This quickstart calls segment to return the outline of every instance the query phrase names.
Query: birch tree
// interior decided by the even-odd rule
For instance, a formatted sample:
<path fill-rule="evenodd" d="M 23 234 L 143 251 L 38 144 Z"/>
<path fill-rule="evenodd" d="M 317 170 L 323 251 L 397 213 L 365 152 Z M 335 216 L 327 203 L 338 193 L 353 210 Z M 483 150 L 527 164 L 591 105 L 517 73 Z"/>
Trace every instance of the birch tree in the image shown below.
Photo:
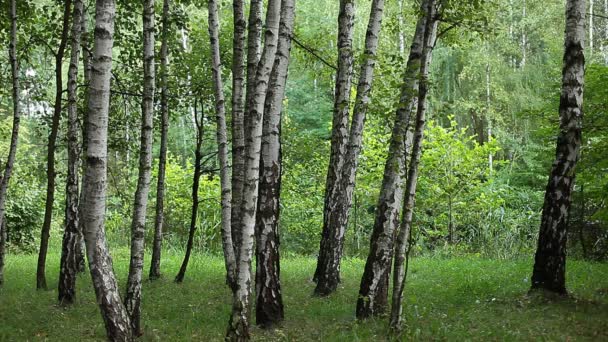
<path fill-rule="evenodd" d="M 428 92 L 429 67 L 432 59 L 432 51 L 434 47 L 438 22 L 438 3 L 434 0 L 428 0 L 424 12 L 426 17 L 422 59 L 420 69 L 420 76 L 418 96 L 418 103 L 412 149 L 405 190 L 405 197 L 402 221 L 398 231 L 395 252 L 396 253 L 394 266 L 392 303 L 390 323 L 391 328 L 398 329 L 401 325 L 403 292 L 404 288 L 406 271 L 404 263 L 406 250 L 411 230 L 418 174 L 418 168 L 422 151 L 422 145 L 426 120 L 426 99 Z"/>
<path fill-rule="evenodd" d="M 138 336 L 142 333 L 140 324 L 141 316 L 141 300 L 146 218 L 148 195 L 150 187 L 151 175 L 153 132 L 154 99 L 155 91 L 155 55 L 154 51 L 155 43 L 155 0 L 144 0 L 143 5 L 143 91 L 139 159 L 139 172 L 134 201 L 134 209 L 131 226 L 131 250 L 127 288 L 125 298 L 125 306 L 130 318 L 133 336 Z"/>
<path fill-rule="evenodd" d="M 352 46 L 355 11 L 354 0 L 340 0 L 340 8 L 338 20 L 338 68 L 336 76 L 331 137 L 331 150 L 326 182 L 323 225 L 317 266 L 313 278 L 317 283 L 315 294 L 326 295 L 334 291 L 340 281 L 340 253 L 339 239 L 330 225 L 335 208 L 334 198 L 341 178 L 347 147 L 350 110 L 350 97 L 353 68 L 353 55 Z"/>
<path fill-rule="evenodd" d="M 291 48 L 291 39 L 294 23 L 295 0 L 282 0 L 281 17 L 279 27 L 279 37 L 277 49 L 264 106 L 264 112 L 262 136 L 258 201 L 256 220 L 256 323 L 263 327 L 268 328 L 282 321 L 284 317 L 280 278 L 279 231 L 279 219 L 282 164 L 281 155 L 281 121 Z"/>
<path fill-rule="evenodd" d="M 254 93 L 249 104 L 246 109 L 250 120 L 250 132 L 246 135 L 247 147 L 242 205 L 240 210 L 242 217 L 240 236 L 239 252 L 237 254 L 237 263 L 236 284 L 233 294 L 233 304 L 226 339 L 231 340 L 249 340 L 249 315 L 251 284 L 251 264 L 252 260 L 259 180 L 260 155 L 264 108 L 264 103 L 277 48 L 279 23 L 281 6 L 281 0 L 269 0 L 267 9 L 264 47 L 256 71 Z"/>
<path fill-rule="evenodd" d="M 412 139 L 412 133 L 409 129 L 412 114 L 417 111 L 419 76 L 427 16 L 421 15 L 418 19 L 411 45 L 400 92 L 400 96 L 389 146 L 388 156 L 385 166 L 380 193 L 376 207 L 374 224 L 371 236 L 370 249 L 361 281 L 357 303 L 356 314 L 359 319 L 365 318 L 385 312 L 388 304 L 388 296 L 389 276 L 392 262 L 394 242 L 393 238 L 399 220 L 403 198 L 403 182 L 406 170 L 406 155 L 410 150 Z M 422 1 L 421 8 L 423 14 L 426 1 Z"/>
<path fill-rule="evenodd" d="M 4 282 L 4 264 L 6 237 L 5 207 L 8 187 L 14 164 L 17 150 L 20 122 L 20 108 L 19 85 L 19 66 L 17 58 L 17 19 L 16 0 L 10 0 L 8 12 L 11 24 L 9 46 L 9 60 L 11 67 L 13 118 L 12 130 L 8 157 L 4 169 L 0 183 L 0 288 Z"/>
<path fill-rule="evenodd" d="M 373 0 L 367 30 L 364 51 L 357 88 L 356 100 L 344 158 L 344 162 L 338 182 L 336 191 L 333 192 L 334 197 L 329 198 L 329 205 L 332 209 L 327 220 L 329 238 L 332 240 L 327 250 L 333 260 L 333 269 L 337 268 L 337 272 L 333 270 L 329 272 L 338 276 L 318 277 L 315 293 L 323 295 L 333 292 L 337 287 L 339 279 L 339 267 L 343 249 L 345 232 L 348 224 L 348 216 L 351 206 L 359 155 L 361 148 L 364 125 L 369 104 L 372 85 L 374 68 L 376 63 L 376 54 L 381 26 L 384 7 L 384 0 Z"/>
<path fill-rule="evenodd" d="M 532 276 L 532 289 L 540 289 L 562 295 L 567 295 L 565 280 L 566 250 L 568 220 L 575 177 L 576 166 L 580 156 L 581 140 L 581 131 L 583 115 L 583 98 L 585 63 L 584 51 L 586 0 L 568 0 L 566 4 L 566 18 L 562 80 L 562 87 L 559 106 L 560 128 L 557 139 L 555 159 L 553 163 L 545 193 L 539 236 Z"/>
<path fill-rule="evenodd" d="M 82 216 L 88 263 L 97 299 L 105 325 L 108 339 L 112 341 L 128 341 L 132 339 L 131 327 L 129 317 L 120 297 L 118 285 L 113 270 L 113 265 L 107 244 L 105 229 L 106 192 L 107 188 L 107 153 L 108 121 L 114 26 L 114 19 L 116 11 L 114 0 L 97 0 L 96 5 L 94 43 L 92 63 L 92 69 L 88 107 L 88 116 L 86 124 L 87 142 L 86 169 L 83 183 L 84 199 L 83 212 Z"/>
<path fill-rule="evenodd" d="M 63 237 L 58 290 L 58 301 L 63 304 L 72 304 L 75 298 L 76 277 L 78 272 L 78 255 L 77 250 L 80 236 L 78 207 L 79 195 L 79 155 L 80 151 L 79 136 L 80 126 L 78 121 L 77 94 L 78 68 L 80 48 L 81 25 L 83 10 L 83 0 L 75 0 L 73 8 L 70 49 L 70 61 L 68 75 L 68 164 L 66 186 L 65 228 Z"/>
<path fill-rule="evenodd" d="M 61 36 L 59 46 L 55 55 L 55 98 L 53 114 L 47 148 L 47 185 L 44 220 L 42 228 L 38 258 L 36 280 L 36 285 L 37 289 L 46 289 L 46 260 L 53 210 L 55 191 L 55 178 L 56 174 L 55 167 L 56 162 L 55 157 L 56 143 L 61 116 L 62 106 L 63 80 L 63 60 L 68 39 L 70 29 L 69 25 L 71 12 L 72 0 L 65 0 Z"/>
<path fill-rule="evenodd" d="M 165 179 L 167 152 L 169 115 L 168 102 L 168 82 L 167 78 L 168 60 L 168 44 L 169 14 L 170 0 L 163 0 L 161 46 L 160 56 L 161 64 L 160 71 L 161 75 L 160 124 L 160 135 L 161 137 L 158 170 L 158 175 L 156 191 L 156 199 L 153 250 L 149 274 L 149 279 L 158 279 L 161 275 L 160 267 L 163 235 L 164 212 Z"/>

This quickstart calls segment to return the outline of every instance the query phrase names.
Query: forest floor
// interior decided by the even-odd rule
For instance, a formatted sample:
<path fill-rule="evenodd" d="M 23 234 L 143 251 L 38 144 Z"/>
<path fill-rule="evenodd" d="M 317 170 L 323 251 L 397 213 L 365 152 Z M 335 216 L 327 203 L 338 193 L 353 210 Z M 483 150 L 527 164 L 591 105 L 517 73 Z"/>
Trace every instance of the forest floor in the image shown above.
<path fill-rule="evenodd" d="M 411 262 L 406 292 L 406 311 L 408 325 L 401 340 L 500 341 L 506 340 L 579 341 L 608 341 L 608 264 L 573 261 L 568 262 L 568 287 L 571 292 L 571 298 L 550 301 L 526 294 L 530 284 L 531 260 L 503 261 L 467 257 L 450 259 L 432 258 L 414 258 Z M 231 295 L 224 283 L 224 265 L 221 257 L 194 255 L 183 284 L 174 284 L 173 279 L 181 261 L 181 255 L 166 252 L 163 256 L 164 277 L 157 281 L 144 283 L 143 322 L 145 333 L 141 339 L 145 341 L 223 341 L 231 303 Z M 281 264 L 286 321 L 281 327 L 271 331 L 253 330 L 253 339 L 260 341 L 370 341 L 387 340 L 387 318 L 358 322 L 354 319 L 354 308 L 364 261 L 357 259 L 345 259 L 342 268 L 342 283 L 337 293 L 327 298 L 312 297 L 313 284 L 310 280 L 314 270 L 315 259 L 302 257 L 285 259 Z M 0 341 L 71 341 L 104 340 L 105 334 L 88 273 L 78 280 L 78 301 L 72 308 L 61 308 L 56 301 L 57 290 L 35 291 L 36 255 L 8 255 L 4 288 L 0 290 Z M 127 273 L 129 252 L 125 249 L 114 249 L 115 268 L 123 285 Z M 47 280 L 49 284 L 57 284 L 59 254 L 50 253 Z"/>

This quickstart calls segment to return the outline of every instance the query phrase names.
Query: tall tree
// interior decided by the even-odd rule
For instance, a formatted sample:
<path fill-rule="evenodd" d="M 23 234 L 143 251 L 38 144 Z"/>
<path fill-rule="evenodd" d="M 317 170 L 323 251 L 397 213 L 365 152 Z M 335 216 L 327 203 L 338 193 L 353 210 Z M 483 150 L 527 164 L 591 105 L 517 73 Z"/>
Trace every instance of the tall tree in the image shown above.
<path fill-rule="evenodd" d="M 218 156 L 220 167 L 221 199 L 222 215 L 221 220 L 223 249 L 227 274 L 227 280 L 230 286 L 234 288 L 234 279 L 236 271 L 236 262 L 231 230 L 231 180 L 230 176 L 228 143 L 224 93 L 223 92 L 223 82 L 221 74 L 220 46 L 219 41 L 219 18 L 217 1 L 210 0 L 208 4 L 209 20 L 209 32 L 211 51 L 211 58 L 216 120 L 217 127 L 216 134 L 218 149 Z M 234 16 L 234 46 L 233 51 L 235 55 L 233 61 L 233 85 L 234 91 L 232 96 L 233 120 L 241 121 L 233 124 L 233 134 L 239 135 L 238 139 L 234 136 L 233 141 L 242 139 L 243 103 L 242 93 L 243 89 L 243 58 L 244 28 L 244 16 L 243 1 L 235 0 L 233 4 Z"/>
<path fill-rule="evenodd" d="M 388 296 L 389 276 L 393 257 L 394 233 L 399 222 L 403 196 L 403 182 L 406 170 L 406 156 L 411 147 L 412 133 L 409 129 L 412 114 L 416 112 L 419 80 L 418 76 L 420 70 L 426 21 L 426 16 L 421 15 L 418 19 L 412 42 L 400 92 L 400 96 L 389 146 L 388 157 L 385 165 L 383 179 L 375 213 L 375 219 L 371 237 L 369 252 L 361 281 L 357 303 L 356 315 L 360 319 L 385 312 L 388 304 Z M 425 1 L 421 5 L 421 13 L 425 13 L 424 9 Z"/>
<path fill-rule="evenodd" d="M 164 213 L 165 180 L 167 151 L 168 129 L 169 120 L 168 97 L 168 79 L 167 74 L 168 70 L 168 41 L 169 19 L 169 9 L 170 5 L 169 0 L 163 0 L 162 24 L 161 41 L 161 49 L 160 53 L 161 65 L 160 71 L 161 75 L 160 124 L 160 132 L 161 136 L 157 185 L 156 191 L 155 225 L 152 256 L 149 274 L 149 279 L 158 279 L 161 275 L 160 268 L 163 233 Z"/>
<path fill-rule="evenodd" d="M 423 51 L 420 69 L 418 99 L 414 135 L 409 168 L 405 188 L 405 197 L 402 221 L 398 231 L 395 249 L 396 253 L 394 266 L 392 303 L 390 323 L 391 328 L 397 329 L 401 326 L 402 302 L 406 273 L 405 264 L 406 250 L 411 232 L 412 219 L 415 202 L 415 198 L 418 175 L 418 168 L 422 151 L 422 145 L 426 120 L 426 99 L 428 92 L 428 82 L 429 68 L 436 37 L 438 21 L 438 5 L 436 0 L 427 0 L 424 14 L 426 18 Z"/>
<path fill-rule="evenodd" d="M 134 202 L 134 209 L 131 226 L 131 251 L 127 289 L 125 299 L 125 306 L 130 318 L 134 336 L 138 336 L 142 333 L 140 324 L 141 316 L 141 300 L 145 234 L 147 204 L 150 185 L 152 159 L 154 103 L 155 87 L 155 0 L 143 0 L 143 91 L 139 159 L 139 173 Z"/>
<path fill-rule="evenodd" d="M 269 328 L 283 320 L 284 314 L 280 278 L 279 229 L 279 218 L 282 164 L 281 155 L 281 121 L 291 48 L 291 37 L 293 32 L 294 22 L 295 0 L 282 0 L 281 15 L 279 27 L 279 39 L 273 67 L 265 100 L 261 148 L 258 202 L 256 221 L 256 323 L 263 327 Z"/>
<path fill-rule="evenodd" d="M 585 35 L 586 0 L 568 0 L 566 6 L 566 22 L 562 79 L 562 88 L 559 107 L 560 125 L 556 147 L 556 156 L 552 166 L 545 194 L 538 243 L 532 275 L 532 289 L 540 289 L 563 295 L 567 294 L 565 283 L 566 248 L 569 211 L 571 203 L 571 194 L 574 183 L 576 166 L 580 156 L 581 140 L 581 131 L 583 115 L 583 97 L 585 61 L 583 47 Z"/>
<path fill-rule="evenodd" d="M 17 21 L 16 0 L 10 0 L 8 12 L 11 24 L 9 47 L 9 61 L 11 66 L 12 86 L 13 121 L 9 153 L 0 182 L 0 288 L 4 281 L 3 275 L 6 237 L 5 206 L 9 181 L 11 177 L 17 149 L 20 123 L 20 109 L 19 86 L 19 66 L 17 58 Z"/>
<path fill-rule="evenodd" d="M 334 265 L 338 269 L 337 277 L 319 277 L 315 293 L 325 295 L 336 290 L 339 279 L 339 266 L 344 244 L 344 238 L 348 222 L 348 216 L 352 203 L 359 154 L 361 150 L 364 125 L 369 104 L 372 85 L 374 68 L 376 63 L 376 56 L 384 6 L 384 0 L 373 0 L 365 40 L 365 48 L 361 65 L 354 110 L 344 158 L 344 164 L 341 170 L 337 185 L 331 185 L 337 189 L 332 193 L 333 197 L 326 199 L 327 206 L 331 208 L 329 216 L 324 222 L 327 226 L 330 242 L 331 249 L 326 253 L 332 253 L 331 258 L 335 260 Z"/>
<path fill-rule="evenodd" d="M 191 214 L 188 238 L 187 242 L 185 255 L 181 266 L 175 278 L 175 282 L 179 283 L 183 282 L 193 247 L 194 243 L 194 236 L 196 229 L 198 215 L 199 199 L 198 195 L 201 175 L 202 171 L 202 145 L 204 133 L 204 116 L 199 117 L 197 109 L 197 102 L 195 99 L 194 109 L 195 113 L 196 133 L 196 141 L 194 165 L 193 180 L 191 195 L 192 202 L 191 207 Z"/>
<path fill-rule="evenodd" d="M 61 116 L 62 106 L 63 80 L 63 60 L 67 43 L 70 28 L 69 26 L 71 11 L 72 0 L 65 0 L 62 26 L 61 37 L 58 49 L 55 55 L 55 98 L 53 114 L 47 148 L 47 184 L 45 210 L 43 225 L 41 231 L 41 236 L 37 268 L 36 282 L 37 289 L 47 289 L 45 272 L 46 266 L 46 261 L 54 201 L 55 191 L 55 178 L 56 174 L 55 167 L 56 162 L 55 157 L 56 143 Z"/>
<path fill-rule="evenodd" d="M 247 143 L 247 148 L 242 202 L 240 211 L 242 216 L 239 251 L 237 255 L 237 271 L 235 288 L 233 292 L 233 306 L 227 332 L 226 339 L 233 340 L 240 340 L 249 339 L 249 315 L 251 284 L 251 266 L 253 249 L 259 179 L 261 140 L 263 126 L 264 104 L 269 81 L 276 54 L 278 38 L 278 33 L 281 5 L 281 0 L 269 0 L 267 9 L 264 47 L 256 71 L 254 93 L 247 108 L 250 132 L 246 135 Z"/>
<path fill-rule="evenodd" d="M 323 225 L 317 266 L 313 278 L 317 283 L 315 293 L 319 295 L 326 295 L 334 291 L 340 281 L 340 271 L 341 251 L 339 238 L 331 228 L 330 222 L 335 211 L 333 199 L 338 188 L 342 173 L 349 137 L 350 98 L 353 68 L 353 50 L 352 45 L 354 30 L 355 7 L 354 0 L 340 0 L 340 8 L 338 20 L 338 69 L 336 74 L 334 100 L 331 139 L 331 151 L 326 183 Z"/>
<path fill-rule="evenodd" d="M 251 130 L 249 113 L 247 111 L 250 106 L 255 93 L 256 70 L 259 62 L 262 50 L 261 40 L 263 21 L 262 23 L 263 0 L 251 0 L 248 20 L 247 51 L 247 65 L 246 86 L 245 107 L 242 123 L 237 116 L 237 121 L 232 121 L 237 134 L 233 138 L 233 156 L 232 179 L 232 206 L 231 211 L 232 239 L 235 251 L 235 256 L 238 260 L 238 255 L 240 248 L 240 237 L 242 229 L 242 213 L 241 215 L 246 168 L 245 169 L 248 134 Z"/>
<path fill-rule="evenodd" d="M 129 341 L 133 338 L 129 317 L 120 297 L 118 285 L 113 269 L 112 259 L 109 252 L 105 232 L 105 220 L 107 177 L 107 155 L 108 121 L 111 71 L 112 67 L 112 50 L 114 39 L 114 19 L 116 11 L 114 0 L 96 0 L 96 7 L 92 69 L 86 126 L 87 138 L 86 170 L 83 183 L 84 199 L 83 212 L 82 216 L 88 263 L 97 299 L 105 325 L 108 339 L 112 341 Z"/>
<path fill-rule="evenodd" d="M 83 0 L 75 0 L 72 17 L 71 41 L 70 46 L 70 61 L 68 73 L 68 163 L 66 187 L 65 231 L 63 236 L 58 289 L 58 301 L 63 304 L 72 304 L 75 298 L 76 277 L 78 272 L 78 248 L 80 232 L 79 227 L 79 215 L 78 211 L 79 201 L 79 164 L 80 154 L 79 133 L 80 129 L 78 119 L 77 95 L 78 68 L 80 49 L 81 25 L 83 10 Z"/>

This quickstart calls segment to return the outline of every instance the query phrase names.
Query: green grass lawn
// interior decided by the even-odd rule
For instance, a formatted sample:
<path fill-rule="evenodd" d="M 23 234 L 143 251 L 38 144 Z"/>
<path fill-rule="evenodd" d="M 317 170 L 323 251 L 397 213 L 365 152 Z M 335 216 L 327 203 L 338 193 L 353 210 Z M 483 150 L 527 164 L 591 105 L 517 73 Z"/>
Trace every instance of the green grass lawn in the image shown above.
<path fill-rule="evenodd" d="M 418 258 L 412 260 L 406 292 L 406 312 L 408 325 L 401 340 L 503 341 L 513 340 L 569 341 L 573 340 L 608 341 L 608 265 L 575 261 L 568 263 L 568 287 L 572 294 L 571 298 L 551 302 L 526 296 L 531 268 L 531 261 L 498 261 L 469 257 L 452 259 Z M 231 295 L 224 283 L 224 265 L 221 257 L 194 255 L 184 283 L 179 286 L 172 281 L 181 261 L 181 255 L 167 253 L 163 257 L 164 278 L 155 282 L 145 282 L 143 310 L 144 341 L 207 341 L 223 339 L 231 303 Z M 281 265 L 286 319 L 282 327 L 272 331 L 253 330 L 254 340 L 325 341 L 366 341 L 387 340 L 387 318 L 358 322 L 354 319 L 354 307 L 364 262 L 358 259 L 345 259 L 342 266 L 342 284 L 337 293 L 327 298 L 311 297 L 314 285 L 310 280 L 316 260 L 302 257 L 285 259 Z M 49 291 L 35 291 L 36 255 L 8 255 L 4 288 L 0 289 L 0 341 L 26 341 L 30 340 L 69 341 L 104 340 L 105 334 L 88 273 L 79 279 L 77 304 L 65 309 L 56 304 L 56 288 Z M 127 274 L 129 252 L 125 249 L 114 249 L 115 268 L 123 285 Z M 48 283 L 53 285 L 57 283 L 59 254 L 51 253 L 48 259 Z"/>

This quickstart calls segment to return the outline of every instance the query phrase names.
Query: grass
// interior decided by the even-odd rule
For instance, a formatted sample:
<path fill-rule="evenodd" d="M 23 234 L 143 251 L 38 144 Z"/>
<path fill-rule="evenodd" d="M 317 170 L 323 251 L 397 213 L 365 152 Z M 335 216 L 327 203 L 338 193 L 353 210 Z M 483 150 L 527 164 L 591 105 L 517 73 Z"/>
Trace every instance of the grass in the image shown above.
<path fill-rule="evenodd" d="M 608 341 L 608 264 L 571 261 L 568 265 L 568 287 L 572 294 L 571 298 L 553 301 L 528 295 L 531 260 L 499 261 L 468 257 L 455 259 L 417 258 L 411 262 L 406 298 L 407 327 L 401 340 L 502 341 L 529 340 L 552 341 Z M 218 341 L 223 339 L 231 303 L 231 295 L 224 283 L 224 265 L 221 257 L 194 255 L 183 285 L 177 285 L 172 281 L 182 256 L 168 252 L 164 255 L 162 280 L 144 283 L 143 321 L 145 332 L 142 341 Z M 282 262 L 282 275 L 286 320 L 280 328 L 270 331 L 253 328 L 253 339 L 260 341 L 374 341 L 387 339 L 387 318 L 358 322 L 354 318 L 354 306 L 364 262 L 358 259 L 345 259 L 342 266 L 342 283 L 337 293 L 327 298 L 312 297 L 313 284 L 310 280 L 316 262 L 311 257 L 288 258 Z M 0 341 L 104 341 L 105 334 L 88 273 L 78 280 L 78 302 L 72 308 L 61 308 L 56 303 L 57 290 L 35 291 L 36 255 L 8 255 L 4 288 L 0 289 Z M 114 249 L 115 269 L 124 285 L 128 266 L 128 250 Z M 48 284 L 57 284 L 59 254 L 51 253 L 48 259 Z"/>

